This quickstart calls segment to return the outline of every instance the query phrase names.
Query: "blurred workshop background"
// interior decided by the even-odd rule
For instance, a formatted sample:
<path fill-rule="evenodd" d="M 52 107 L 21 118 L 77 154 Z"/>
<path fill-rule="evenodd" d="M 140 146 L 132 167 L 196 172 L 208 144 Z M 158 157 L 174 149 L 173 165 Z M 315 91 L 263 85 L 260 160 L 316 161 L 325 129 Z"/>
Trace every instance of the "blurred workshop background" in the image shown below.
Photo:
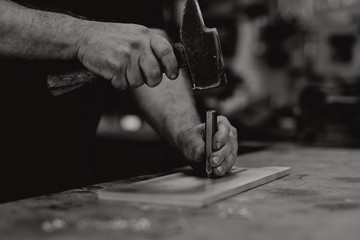
<path fill-rule="evenodd" d="M 359 100 L 360 82 L 360 0 L 199 0 L 205 22 L 208 27 L 216 27 L 219 32 L 229 84 L 222 88 L 201 92 L 194 92 L 199 112 L 203 113 L 208 109 L 216 109 L 221 114 L 227 116 L 238 130 L 240 143 L 239 155 L 265 148 L 276 142 L 288 142 L 311 146 L 360 147 L 360 104 Z M 128 104 L 131 100 L 131 93 L 125 91 L 124 94 L 111 96 L 110 101 L 118 104 L 109 104 L 99 124 L 97 146 L 97 156 L 100 174 L 106 181 L 119 177 L 119 171 L 126 177 L 136 174 L 143 174 L 183 164 L 182 158 L 163 142 L 143 119 L 137 109 Z M 185 0 L 163 0 L 167 30 L 173 42 L 179 41 L 179 30 Z M 129 166 L 122 166 L 124 155 L 134 161 L 128 161 Z"/>

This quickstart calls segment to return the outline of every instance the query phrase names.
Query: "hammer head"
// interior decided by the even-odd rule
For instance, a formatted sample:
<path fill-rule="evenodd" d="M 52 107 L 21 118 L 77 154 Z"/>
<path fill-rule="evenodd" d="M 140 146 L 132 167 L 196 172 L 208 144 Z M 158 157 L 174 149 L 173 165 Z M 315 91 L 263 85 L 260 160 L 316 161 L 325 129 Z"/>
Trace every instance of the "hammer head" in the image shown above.
<path fill-rule="evenodd" d="M 208 89 L 225 85 L 227 81 L 224 69 L 224 65 L 220 42 L 219 36 L 217 30 L 214 28 L 210 29 L 205 26 L 201 11 L 197 0 L 187 0 L 185 6 L 181 29 L 180 30 L 180 37 L 182 42 L 193 87 L 193 90 L 201 90 Z"/>

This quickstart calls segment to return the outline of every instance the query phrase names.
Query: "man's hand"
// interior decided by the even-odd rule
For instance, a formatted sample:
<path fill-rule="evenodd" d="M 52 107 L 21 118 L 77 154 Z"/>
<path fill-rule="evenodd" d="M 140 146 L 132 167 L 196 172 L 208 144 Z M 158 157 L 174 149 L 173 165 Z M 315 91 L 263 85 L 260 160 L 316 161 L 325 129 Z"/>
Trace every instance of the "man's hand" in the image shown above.
<path fill-rule="evenodd" d="M 77 57 L 89 70 L 111 81 L 114 86 L 119 89 L 136 88 L 142 86 L 144 83 L 150 87 L 154 87 L 160 84 L 162 80 L 162 72 L 163 70 L 169 79 L 176 79 L 179 73 L 177 62 L 172 46 L 167 40 L 149 29 L 143 26 L 132 24 L 106 23 L 96 22 L 86 22 L 84 28 L 79 44 Z"/>
<path fill-rule="evenodd" d="M 211 155 L 211 162 L 213 169 L 213 175 L 217 177 L 223 176 L 228 173 L 236 161 L 238 148 L 237 134 L 237 130 L 233 127 L 225 117 L 219 116 L 217 120 L 218 124 L 218 130 L 215 135 L 213 139 L 213 147 L 214 151 Z M 205 158 L 205 124 L 200 124 L 184 132 L 182 132 L 180 136 L 182 145 L 182 151 L 187 160 L 189 160 L 191 165 L 195 168 L 202 166 L 204 166 Z"/>
<path fill-rule="evenodd" d="M 90 21 L 55 12 L 51 12 L 28 8 L 7 0 L 0 0 L 0 58 L 30 59 L 54 59 L 71 60 L 78 59 L 89 70 L 111 81 L 114 86 L 121 89 L 136 88 L 144 84 L 154 88 L 161 82 L 164 71 L 170 80 L 177 78 L 179 71 L 176 58 L 171 45 L 167 40 L 146 27 L 140 25 Z"/>

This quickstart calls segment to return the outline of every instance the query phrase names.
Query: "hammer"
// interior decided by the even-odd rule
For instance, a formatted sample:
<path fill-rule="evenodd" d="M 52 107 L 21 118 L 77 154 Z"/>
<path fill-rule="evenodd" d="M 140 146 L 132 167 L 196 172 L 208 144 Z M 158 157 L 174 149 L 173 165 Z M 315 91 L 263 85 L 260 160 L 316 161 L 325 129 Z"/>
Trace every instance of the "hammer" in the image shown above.
<path fill-rule="evenodd" d="M 197 0 L 186 0 L 180 31 L 180 36 L 181 42 L 172 45 L 178 64 L 179 68 L 187 68 L 193 90 L 202 90 L 209 89 L 225 85 L 227 81 L 224 69 L 224 65 L 219 36 L 216 28 L 208 28 L 205 26 L 200 7 Z M 54 96 L 58 96 L 94 82 L 102 80 L 99 76 L 89 71 L 83 70 L 75 72 L 67 73 L 60 75 L 49 75 L 47 78 L 47 83 L 50 90 Z M 216 130 L 216 117 L 206 117 L 206 122 L 207 126 L 206 131 L 207 136 L 212 136 L 206 138 L 206 145 L 212 146 L 212 137 Z M 206 171 L 209 176 L 211 171 L 209 159 L 206 160 Z M 210 156 L 212 149 L 208 147 L 207 154 L 207 159 Z"/>
<path fill-rule="evenodd" d="M 210 29 L 205 26 L 201 11 L 197 0 L 186 0 L 180 33 L 181 42 L 172 45 L 178 64 L 179 68 L 187 68 L 193 90 L 203 90 L 221 86 L 227 83 L 224 67 L 222 52 L 218 33 L 215 28 Z M 58 75 L 49 75 L 47 78 L 47 83 L 50 90 L 55 97 L 71 91 L 80 87 L 103 79 L 99 76 L 92 72 L 84 70 Z"/>

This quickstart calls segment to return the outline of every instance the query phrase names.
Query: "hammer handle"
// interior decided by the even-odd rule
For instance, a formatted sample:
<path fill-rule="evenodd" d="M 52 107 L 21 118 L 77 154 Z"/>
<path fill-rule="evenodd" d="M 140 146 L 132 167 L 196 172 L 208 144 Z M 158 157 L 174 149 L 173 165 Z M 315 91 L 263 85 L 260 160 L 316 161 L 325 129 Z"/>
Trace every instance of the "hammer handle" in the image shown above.
<path fill-rule="evenodd" d="M 84 69 L 77 71 L 66 73 L 59 75 L 48 75 L 47 80 L 48 87 L 54 96 L 58 96 L 69 92 L 86 85 L 92 84 L 102 79 L 99 75 L 89 71 L 84 68 Z M 178 64 L 179 68 L 187 67 L 186 55 L 185 57 L 184 48 L 182 43 L 177 43 L 172 45 Z"/>

